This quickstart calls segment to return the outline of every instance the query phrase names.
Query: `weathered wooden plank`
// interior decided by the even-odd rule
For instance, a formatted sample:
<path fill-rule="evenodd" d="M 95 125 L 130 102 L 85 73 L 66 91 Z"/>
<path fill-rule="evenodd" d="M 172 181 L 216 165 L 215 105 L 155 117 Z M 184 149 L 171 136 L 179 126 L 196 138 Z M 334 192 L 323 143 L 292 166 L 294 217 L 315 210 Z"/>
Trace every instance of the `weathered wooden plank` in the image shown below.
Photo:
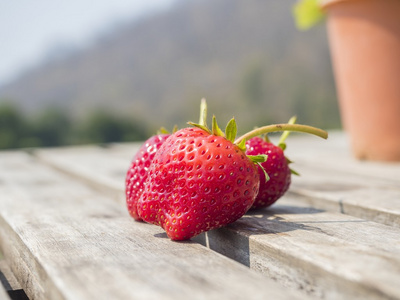
<path fill-rule="evenodd" d="M 4 299 L 10 300 L 10 299 L 15 300 L 28 300 L 28 299 L 25 293 L 21 287 L 21 286 L 10 269 L 8 265 L 2 256 L 1 251 L 0 254 L 0 280 L 2 284 L 1 286 L 0 284 L 0 290 L 4 287 L 6 298 Z M 0 299 L 3 299 L 4 295 L 0 292 Z"/>
<path fill-rule="evenodd" d="M 385 224 L 400 227 L 400 164 L 392 163 L 360 162 L 351 157 L 345 134 L 338 132 L 332 132 L 327 141 L 311 136 L 295 135 L 289 139 L 288 144 L 287 155 L 296 163 L 292 166 L 301 173 L 300 177 L 293 176 L 293 182 L 290 189 L 292 193 L 299 195 L 298 199 L 315 207 L 348 214 Z M 65 148 L 54 150 L 42 150 L 37 152 L 37 156 L 52 165 L 70 174 L 80 177 L 101 187 L 107 187 L 117 190 L 123 190 L 125 172 L 130 161 L 141 143 L 131 144 L 113 144 L 106 148 L 95 147 Z"/>
<path fill-rule="evenodd" d="M 293 183 L 290 192 L 299 196 L 299 201 L 303 201 L 314 207 L 347 214 L 393 226 L 400 227 L 400 188 L 391 184 L 383 183 L 369 179 L 361 178 L 351 178 L 343 174 L 331 173 L 328 174 L 321 171 L 303 167 L 301 178 L 293 178 Z"/>
<path fill-rule="evenodd" d="M 212 251 L 194 242 L 171 242 L 159 227 L 133 221 L 128 215 L 124 206 L 111 200 L 106 196 L 71 178 L 39 163 L 29 156 L 22 153 L 1 153 L 0 158 L 0 248 L 12 270 L 31 299 L 226 299 L 290 299 L 303 298 L 298 294 L 285 290 L 274 282 L 236 262 Z"/>
<path fill-rule="evenodd" d="M 334 134 L 332 146 L 317 147 L 326 142 L 314 138 L 316 142 L 304 143 L 302 139 L 298 139 L 298 147 L 305 152 L 288 153 L 296 162 L 296 169 L 305 175 L 299 178 L 309 180 L 298 183 L 294 177 L 293 190 L 275 206 L 257 215 L 249 215 L 237 222 L 225 228 L 211 232 L 207 243 L 214 249 L 293 287 L 307 290 L 310 294 L 329 299 L 346 296 L 353 299 L 400 298 L 399 290 L 395 287 L 400 275 L 399 252 L 399 229 L 393 228 L 345 215 L 325 212 L 302 207 L 301 203 L 315 203 L 317 207 L 333 205 L 337 211 L 344 211 L 378 221 L 382 218 L 382 223 L 398 224 L 399 216 L 397 210 L 389 210 L 384 199 L 395 199 L 397 194 L 397 179 L 392 177 L 397 171 L 396 167 L 372 163 L 378 170 L 381 165 L 384 171 L 376 176 L 369 173 L 365 175 L 365 163 L 352 160 L 349 155 L 347 163 L 339 165 L 335 156 L 341 153 L 347 153 L 344 149 L 343 136 Z M 115 146 L 98 153 L 97 161 L 113 147 L 114 154 L 128 163 L 129 146 Z M 316 186 L 322 192 L 326 191 L 337 193 L 338 197 L 329 197 L 314 194 L 302 196 L 297 194 L 313 191 Z M 70 160 L 67 152 L 61 157 L 52 156 L 52 163 L 56 165 L 58 160 Z M 313 158 L 318 171 L 309 166 Z M 350 211 L 352 202 L 355 209 L 362 213 Z M 113 178 L 123 182 L 123 176 Z M 328 162 L 331 155 L 336 162 Z M 370 194 L 372 189 L 376 190 L 374 197 Z M 75 173 L 72 167 L 69 173 Z M 125 151 L 117 152 L 122 147 Z M 326 159 L 329 164 L 323 164 Z"/>
<path fill-rule="evenodd" d="M 400 299 L 400 235 L 400 229 L 341 214 L 337 214 L 300 206 L 296 198 L 285 197 L 284 201 L 268 209 L 253 212 L 236 222 L 223 228 L 209 232 L 207 244 L 213 249 L 267 275 L 290 287 L 296 287 L 324 299 Z"/>
<path fill-rule="evenodd" d="M 364 161 L 356 160 L 351 154 L 347 137 L 343 132 L 334 132 L 329 132 L 329 138 L 325 141 L 312 136 L 297 135 L 289 138 L 287 142 L 288 146 L 286 152 L 289 157 L 297 163 L 301 163 L 307 165 L 312 166 L 318 169 L 327 170 L 344 174 L 359 176 L 362 178 L 369 178 L 375 180 L 379 179 L 384 180 L 388 183 L 399 186 L 400 184 L 400 162 L 382 162 Z"/>
<path fill-rule="evenodd" d="M 79 178 L 89 184 L 93 184 L 98 188 L 106 188 L 102 190 L 110 190 L 118 193 L 124 189 L 124 178 L 130 161 L 140 146 L 140 143 L 133 143 L 126 147 L 121 147 L 111 144 L 107 147 L 93 146 L 70 147 L 49 149 L 42 149 L 35 152 L 36 157 L 44 161 L 50 165 L 61 171 Z"/>
<path fill-rule="evenodd" d="M 7 267 L 4 260 L 2 253 L 0 251 L 0 300 L 10 300 L 10 298 L 7 291 L 8 288 L 12 288 L 9 285 L 6 277 L 8 269 L 6 270 Z"/>
<path fill-rule="evenodd" d="M 294 138 L 290 140 L 287 153 L 290 158 L 295 161 L 294 168 L 301 173 L 300 177 L 293 176 L 293 180 L 290 191 L 300 196 L 298 201 L 303 201 L 315 207 L 348 214 L 388 225 L 400 227 L 400 163 L 380 163 L 354 160 L 349 151 L 344 134 L 338 133 L 332 133 L 327 141 L 320 141 L 311 137 Z"/>
<path fill-rule="evenodd" d="M 5 260 L 4 259 L 0 259 L 0 278 L 6 290 L 17 290 L 21 289 L 21 287 Z"/>
<path fill-rule="evenodd" d="M 399 186 L 400 184 L 400 163 L 385 163 L 355 160 L 351 155 L 345 134 L 341 132 L 330 132 L 328 140 L 322 140 L 312 136 L 296 135 L 291 137 L 288 141 L 287 155 L 295 162 L 294 166 L 303 167 L 303 165 L 308 166 L 313 166 L 319 170 L 335 172 L 346 175 L 350 175 L 377 180 Z M 106 147 L 93 146 L 69 147 L 48 150 L 42 149 L 36 152 L 38 156 L 59 167 L 66 170 L 72 169 L 74 173 L 84 176 L 92 178 L 91 174 L 84 168 L 79 167 L 81 163 L 90 164 L 93 169 L 105 170 L 110 168 L 114 170 L 115 175 L 123 175 L 126 170 L 126 162 L 131 160 L 142 143 L 111 144 Z M 108 159 L 105 159 L 104 155 L 109 155 Z"/>

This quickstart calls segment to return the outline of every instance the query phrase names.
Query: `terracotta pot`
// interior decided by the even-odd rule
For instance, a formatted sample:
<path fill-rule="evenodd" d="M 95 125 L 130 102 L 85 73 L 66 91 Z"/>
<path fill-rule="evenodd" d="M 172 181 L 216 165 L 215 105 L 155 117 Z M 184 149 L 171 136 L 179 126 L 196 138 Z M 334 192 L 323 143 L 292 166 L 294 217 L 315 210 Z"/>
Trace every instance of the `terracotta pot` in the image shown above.
<path fill-rule="evenodd" d="M 352 149 L 356 157 L 360 159 L 394 161 L 400 161 L 400 0 L 336 0 L 334 1 L 324 1 L 323 8 L 328 14 L 328 22 L 327 26 L 334 72 L 339 100 L 339 105 L 344 129 L 349 133 Z"/>

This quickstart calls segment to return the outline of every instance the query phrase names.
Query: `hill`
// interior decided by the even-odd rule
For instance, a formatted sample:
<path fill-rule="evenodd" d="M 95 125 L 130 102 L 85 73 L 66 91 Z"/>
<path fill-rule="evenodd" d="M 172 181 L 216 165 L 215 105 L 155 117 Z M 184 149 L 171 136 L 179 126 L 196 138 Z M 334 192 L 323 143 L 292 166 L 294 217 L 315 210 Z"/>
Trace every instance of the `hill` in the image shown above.
<path fill-rule="evenodd" d="M 300 32 L 295 28 L 291 15 L 293 1 L 239 0 L 180 0 L 170 10 L 129 23 L 106 35 L 100 37 L 96 43 L 87 49 L 76 51 L 60 58 L 50 60 L 26 73 L 0 90 L 0 99 L 10 99 L 28 112 L 34 112 L 49 106 L 59 107 L 78 118 L 84 118 L 92 109 L 102 109 L 119 114 L 127 115 L 156 127 L 162 124 L 170 127 L 176 123 L 182 126 L 187 119 L 196 119 L 200 97 L 207 97 L 211 111 L 220 116 L 221 124 L 234 114 L 245 129 L 270 122 L 283 122 L 296 113 L 300 122 L 330 128 L 339 126 L 336 98 L 324 26 L 305 32 Z"/>

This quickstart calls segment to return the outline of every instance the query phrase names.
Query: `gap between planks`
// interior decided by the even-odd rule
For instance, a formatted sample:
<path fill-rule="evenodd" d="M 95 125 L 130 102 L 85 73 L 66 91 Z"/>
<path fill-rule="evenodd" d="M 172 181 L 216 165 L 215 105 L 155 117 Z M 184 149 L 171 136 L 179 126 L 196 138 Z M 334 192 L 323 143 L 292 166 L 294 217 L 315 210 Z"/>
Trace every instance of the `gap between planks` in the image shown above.
<path fill-rule="evenodd" d="M 298 288 L 323 299 L 400 299 L 400 289 L 398 285 L 400 278 L 400 229 L 341 214 L 331 213 L 299 205 L 296 198 L 286 197 L 285 201 L 268 209 L 251 212 L 238 221 L 220 229 L 211 231 L 207 235 L 210 248 L 253 268 L 291 287 Z"/>
<path fill-rule="evenodd" d="M 357 218 L 357 216 L 395 226 L 399 219 L 399 213 L 385 208 L 385 203 L 381 204 L 378 198 L 365 192 L 364 181 L 369 180 L 371 186 L 385 194 L 388 189 L 381 186 L 383 181 L 397 193 L 396 180 L 391 177 L 398 169 L 384 165 L 382 170 L 386 170 L 389 175 L 363 176 L 365 165 L 359 162 L 350 160 L 355 167 L 348 170 L 342 168 L 350 166 L 336 166 L 331 170 L 332 162 L 324 167 L 323 160 L 334 153 L 345 153 L 343 146 L 340 142 L 331 147 L 314 148 L 315 154 L 297 154 L 301 173 L 306 169 L 304 178 L 309 178 L 309 184 L 304 184 L 304 191 L 300 190 L 301 183 L 294 183 L 292 191 L 269 210 L 261 213 L 261 220 L 250 215 L 229 226 L 209 233 L 208 239 L 202 243 L 207 244 L 214 250 L 220 252 L 289 286 L 304 290 L 308 293 L 325 299 L 334 298 L 343 294 L 353 298 L 367 299 L 371 297 L 380 297 L 390 299 L 393 295 L 400 298 L 399 291 L 395 284 L 387 285 L 394 280 L 400 280 L 399 254 L 398 229 Z M 100 172 L 103 180 L 123 183 L 126 168 L 138 144 L 133 145 L 117 145 L 104 149 L 99 148 L 86 154 L 76 151 L 62 151 L 58 152 L 40 151 L 36 154 L 51 165 L 67 166 L 67 172 L 79 177 L 83 173 L 74 166 L 79 162 L 81 170 L 85 169 L 87 178 L 91 177 L 90 172 Z M 354 206 L 352 211 L 351 201 L 357 198 L 344 183 L 349 176 L 357 176 L 357 183 L 362 187 L 358 190 L 359 196 L 367 199 Z M 97 171 L 95 162 L 103 161 L 110 156 L 122 169 L 118 176 L 110 175 L 105 166 Z M 332 199 L 323 195 L 317 196 L 310 187 L 324 187 L 318 180 L 330 181 L 330 186 L 324 188 L 344 194 Z M 323 212 L 315 209 L 307 212 L 301 203 L 310 204 L 312 200 L 313 206 L 326 208 L 331 205 L 330 209 L 351 214 L 347 215 Z M 319 171 L 324 168 L 334 174 L 327 175 L 313 170 L 307 163 L 306 155 L 313 157 L 320 165 Z M 300 221 L 293 217 L 304 215 L 311 219 Z M 283 205 L 286 210 L 282 215 L 278 214 Z M 380 247 L 389 243 L 392 247 L 388 249 Z M 299 139 L 299 143 L 306 147 L 303 141 Z M 348 201 L 343 201 L 343 196 L 347 196 Z M 364 264 L 369 266 L 364 273 Z M 234 227 L 245 222 L 245 226 Z M 316 153 L 322 153 L 320 159 Z M 372 164 L 377 168 L 381 164 Z M 315 220 L 316 215 L 322 218 Z M 91 161 L 87 159 L 87 155 L 91 157 Z M 289 203 L 290 209 L 285 208 Z M 355 214 L 356 218 L 350 215 Z"/>
<path fill-rule="evenodd" d="M 294 168 L 301 173 L 301 177 L 293 176 L 291 187 L 289 191 L 297 195 L 299 200 L 314 207 L 355 216 L 392 226 L 400 227 L 400 173 L 400 164 L 395 164 L 364 162 L 353 160 L 347 148 L 346 137 L 342 132 L 333 132 L 327 141 L 307 136 L 294 136 L 288 142 L 287 155 L 295 161 Z M 133 156 L 140 146 L 140 142 L 130 144 L 113 144 L 106 148 L 93 146 L 83 147 L 75 147 L 35 151 L 34 155 L 46 163 L 68 174 L 82 179 L 99 189 L 111 191 L 116 195 L 124 190 L 124 183 L 125 173 Z M 125 201 L 123 195 L 117 199 L 121 202 Z"/>
<path fill-rule="evenodd" d="M 225 299 L 264 299 L 269 296 L 275 299 L 304 299 L 303 295 L 283 288 L 278 284 L 230 259 L 191 241 L 183 242 L 171 242 L 160 228 L 143 223 L 135 222 L 129 217 L 124 207 L 101 193 L 90 188 L 86 184 L 65 175 L 22 153 L 15 153 L 8 155 L 2 154 L 0 158 L 0 246 L 10 267 L 31 299 L 134 299 Z"/>

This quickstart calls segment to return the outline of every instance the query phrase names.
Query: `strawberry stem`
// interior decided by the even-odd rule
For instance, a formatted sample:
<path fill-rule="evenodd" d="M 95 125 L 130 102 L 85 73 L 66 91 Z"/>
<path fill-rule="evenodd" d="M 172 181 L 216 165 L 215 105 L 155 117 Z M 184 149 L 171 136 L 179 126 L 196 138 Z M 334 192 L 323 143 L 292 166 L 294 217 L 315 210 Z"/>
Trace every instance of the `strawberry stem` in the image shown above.
<path fill-rule="evenodd" d="M 284 131 L 281 136 L 278 142 L 278 146 L 282 148 L 284 151 L 286 148 L 286 144 L 285 142 L 288 137 L 290 133 L 290 131 Z M 288 124 L 295 124 L 298 117 L 294 116 L 288 121 Z"/>
<path fill-rule="evenodd" d="M 206 99 L 204 98 L 201 99 L 200 111 L 200 115 L 199 124 L 205 127 L 207 127 L 207 108 Z"/>
<path fill-rule="evenodd" d="M 325 139 L 328 137 L 328 133 L 321 129 L 314 127 L 306 125 L 296 124 L 288 124 L 275 124 L 257 128 L 247 133 L 236 139 L 235 144 L 240 144 L 244 139 L 245 141 L 251 138 L 264 134 L 272 132 L 285 131 L 291 131 L 307 133 L 315 135 Z"/>

